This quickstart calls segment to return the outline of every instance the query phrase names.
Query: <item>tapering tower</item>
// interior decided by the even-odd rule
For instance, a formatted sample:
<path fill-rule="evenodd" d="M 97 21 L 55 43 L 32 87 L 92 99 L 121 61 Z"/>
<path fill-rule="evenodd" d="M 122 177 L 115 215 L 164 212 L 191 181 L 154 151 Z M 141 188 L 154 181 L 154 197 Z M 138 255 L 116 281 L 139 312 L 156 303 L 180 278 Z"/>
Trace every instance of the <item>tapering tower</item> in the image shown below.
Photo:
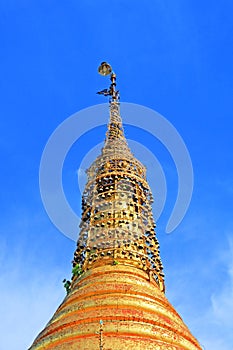
<path fill-rule="evenodd" d="M 80 233 L 73 261 L 73 274 L 71 283 L 66 282 L 67 296 L 59 307 L 50 321 L 36 339 L 30 349 L 35 350 L 46 349 L 115 350 L 124 349 L 165 349 L 176 350 L 186 349 L 193 350 L 201 348 L 197 341 L 191 334 L 180 317 L 165 297 L 163 266 L 160 258 L 159 245 L 155 232 L 155 223 L 153 218 L 151 205 L 153 201 L 152 195 L 146 179 L 146 168 L 132 155 L 125 138 L 119 108 L 119 93 L 116 89 L 116 76 L 112 71 L 110 65 L 103 61 L 98 71 L 103 75 L 111 74 L 111 84 L 109 89 L 104 89 L 99 93 L 110 97 L 110 118 L 104 146 L 101 153 L 87 171 L 88 180 L 82 198 L 82 220 L 80 226 Z"/>

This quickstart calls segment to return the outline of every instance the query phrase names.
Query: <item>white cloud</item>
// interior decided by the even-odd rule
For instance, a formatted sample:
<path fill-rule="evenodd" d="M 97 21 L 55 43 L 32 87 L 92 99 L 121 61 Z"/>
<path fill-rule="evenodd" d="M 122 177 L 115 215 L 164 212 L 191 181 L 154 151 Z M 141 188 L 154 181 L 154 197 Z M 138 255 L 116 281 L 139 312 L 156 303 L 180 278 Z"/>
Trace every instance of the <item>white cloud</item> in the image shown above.
<path fill-rule="evenodd" d="M 233 326 L 233 272 L 232 268 L 229 272 L 229 280 L 225 282 L 225 286 L 224 284 L 222 291 L 220 288 L 220 293 L 218 294 L 214 294 L 211 299 L 212 305 L 212 309 L 213 315 L 214 315 L 217 322 L 222 325 L 226 325 L 232 324 Z M 221 281 L 219 281 L 220 283 L 220 287 L 221 285 Z M 233 327 L 232 330 L 233 332 Z"/>
<path fill-rule="evenodd" d="M 233 238 L 226 240 L 226 236 L 224 233 L 223 238 L 224 243 L 220 247 L 226 246 L 224 250 L 217 245 L 213 248 L 215 251 L 206 257 L 203 251 L 200 256 L 187 260 L 185 265 L 179 261 L 171 266 L 167 274 L 167 286 L 168 298 L 172 303 L 183 319 L 186 324 L 205 350 L 232 350 L 233 338 Z"/>
<path fill-rule="evenodd" d="M 61 302 L 65 294 L 62 284 L 62 279 L 65 275 L 64 271 L 59 270 L 53 266 L 47 268 L 46 271 L 41 271 L 31 262 L 35 260 L 35 252 L 22 251 L 22 247 L 11 247 L 11 255 L 7 255 L 6 242 L 0 242 L 1 264 L 0 289 L 0 296 L 1 332 L 1 349 L 14 350 L 24 350 L 28 348 L 38 334 L 49 320 Z"/>
<path fill-rule="evenodd" d="M 225 261 L 225 265 L 226 273 L 223 273 L 223 279 L 220 278 L 216 286 L 216 290 L 210 295 L 210 307 L 206 311 L 202 310 L 203 312 L 196 324 L 199 323 L 199 328 L 198 332 L 200 336 L 199 339 L 204 345 L 204 349 L 209 350 L 232 350 L 233 338 L 233 241 L 231 237 L 229 241 L 229 248 L 227 251 L 220 253 L 219 259 Z M 207 286 L 203 285 L 203 289 Z"/>
<path fill-rule="evenodd" d="M 13 276 L 8 275 L 4 282 L 1 279 L 0 286 L 1 290 L 0 297 L 1 300 L 0 311 L 2 319 L 1 326 L 1 345 L 2 349 L 13 350 L 23 350 L 27 349 L 39 332 L 49 320 L 61 301 L 62 295 L 61 291 L 58 287 L 57 278 L 53 276 L 49 276 L 49 283 L 47 282 L 42 283 L 36 278 L 27 283 L 23 282 L 23 286 L 17 279 L 14 284 Z"/>

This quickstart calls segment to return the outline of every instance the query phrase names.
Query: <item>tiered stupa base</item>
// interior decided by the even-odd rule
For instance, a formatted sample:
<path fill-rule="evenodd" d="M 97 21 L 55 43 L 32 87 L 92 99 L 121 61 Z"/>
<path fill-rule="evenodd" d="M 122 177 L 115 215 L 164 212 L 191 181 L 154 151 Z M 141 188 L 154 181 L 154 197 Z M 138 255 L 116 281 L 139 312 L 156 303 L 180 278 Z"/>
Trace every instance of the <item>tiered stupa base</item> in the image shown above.
<path fill-rule="evenodd" d="M 119 264 L 95 267 L 83 274 L 73 282 L 72 289 L 55 313 L 51 320 L 35 340 L 30 350 L 54 349 L 59 350 L 96 350 L 100 349 L 107 350 L 177 350 L 189 350 L 202 349 L 197 341 L 192 335 L 177 313 L 160 290 L 156 282 L 144 271 L 132 266 Z"/>

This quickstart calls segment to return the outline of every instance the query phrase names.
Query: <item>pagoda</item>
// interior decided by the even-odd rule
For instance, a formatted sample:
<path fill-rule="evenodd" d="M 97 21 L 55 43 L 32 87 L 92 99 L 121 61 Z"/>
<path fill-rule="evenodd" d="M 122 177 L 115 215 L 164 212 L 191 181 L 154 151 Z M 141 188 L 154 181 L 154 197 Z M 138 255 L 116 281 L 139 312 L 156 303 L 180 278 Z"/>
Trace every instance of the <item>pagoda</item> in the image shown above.
<path fill-rule="evenodd" d="M 116 76 L 108 63 L 104 62 L 99 66 L 99 74 L 111 76 L 111 86 L 98 93 L 110 97 L 110 117 L 104 146 L 100 154 L 87 171 L 87 182 L 82 198 L 82 217 L 79 237 L 74 255 L 72 275 L 71 281 L 64 281 L 67 293 L 65 298 L 49 322 L 35 340 L 29 350 L 35 350 L 125 350 L 196 350 L 202 348 L 196 339 L 190 332 L 177 312 L 165 297 L 165 289 L 163 267 L 160 256 L 159 243 L 156 236 L 152 208 L 153 197 L 146 179 L 146 168 L 134 157 L 129 148 L 124 133 L 120 114 L 119 93 L 116 89 Z"/>

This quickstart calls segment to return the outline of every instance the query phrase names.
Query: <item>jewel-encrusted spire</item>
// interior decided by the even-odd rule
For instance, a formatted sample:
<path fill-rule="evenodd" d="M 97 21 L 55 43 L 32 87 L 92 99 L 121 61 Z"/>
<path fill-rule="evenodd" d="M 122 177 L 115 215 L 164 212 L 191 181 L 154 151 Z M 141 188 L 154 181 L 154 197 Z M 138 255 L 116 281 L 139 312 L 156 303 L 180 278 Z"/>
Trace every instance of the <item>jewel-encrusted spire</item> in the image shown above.
<path fill-rule="evenodd" d="M 155 224 L 151 207 L 153 200 L 149 186 L 146 180 L 146 169 L 132 154 L 128 146 L 123 129 L 118 98 L 112 98 L 110 87 L 110 118 L 104 146 L 101 153 L 87 171 L 88 180 L 82 198 L 82 217 L 79 237 L 73 263 L 74 267 L 78 264 L 83 271 L 105 264 L 129 264 L 148 272 L 156 281 L 163 292 L 164 290 L 164 275 L 159 250 L 159 244 L 155 232 Z M 116 85 L 114 77 L 114 90 Z"/>

